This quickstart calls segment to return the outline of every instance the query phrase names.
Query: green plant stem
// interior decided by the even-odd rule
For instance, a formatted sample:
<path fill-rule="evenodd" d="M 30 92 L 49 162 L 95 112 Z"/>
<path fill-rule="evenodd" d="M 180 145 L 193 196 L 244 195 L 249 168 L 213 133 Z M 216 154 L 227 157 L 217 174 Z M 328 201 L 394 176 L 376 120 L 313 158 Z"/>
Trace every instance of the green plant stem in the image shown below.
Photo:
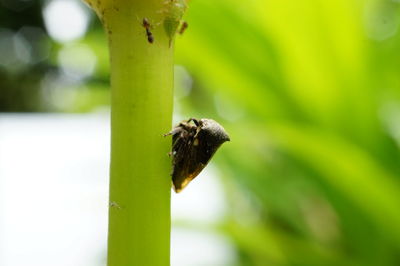
<path fill-rule="evenodd" d="M 167 154 L 170 148 L 170 139 L 163 139 L 162 134 L 169 131 L 171 127 L 173 99 L 173 48 L 169 46 L 169 40 L 162 27 L 158 23 L 162 15 L 159 11 L 163 6 L 163 0 L 146 0 L 140 1 L 115 0 L 104 1 L 104 5 L 97 6 L 97 12 L 101 17 L 108 35 L 110 55 L 112 96 L 111 107 L 111 153 L 109 231 L 108 240 L 108 266 L 160 266 L 169 265 L 170 251 L 170 193 L 171 189 L 170 164 Z M 153 44 L 148 42 L 145 30 L 141 23 L 146 16 L 153 25 L 152 33 L 155 40 Z"/>

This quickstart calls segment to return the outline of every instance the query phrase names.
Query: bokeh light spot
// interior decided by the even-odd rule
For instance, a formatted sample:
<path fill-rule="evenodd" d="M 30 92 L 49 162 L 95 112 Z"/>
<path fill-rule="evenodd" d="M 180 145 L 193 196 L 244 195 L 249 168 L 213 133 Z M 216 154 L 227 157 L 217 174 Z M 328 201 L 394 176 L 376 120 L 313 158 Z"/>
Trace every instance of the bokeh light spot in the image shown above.
<path fill-rule="evenodd" d="M 55 40 L 61 42 L 67 42 L 82 37 L 85 33 L 87 29 L 89 21 L 89 14 L 85 10 L 82 4 L 75 0 L 54 0 L 49 3 L 44 9 L 43 14 L 46 28 L 50 36 Z"/>
<path fill-rule="evenodd" d="M 70 45 L 65 47 L 59 52 L 58 59 L 59 64 L 61 68 L 65 75 L 73 79 L 79 80 L 89 76 L 93 74 L 96 65 L 97 59 L 94 53 L 88 46 L 84 45 L 79 45 Z"/>

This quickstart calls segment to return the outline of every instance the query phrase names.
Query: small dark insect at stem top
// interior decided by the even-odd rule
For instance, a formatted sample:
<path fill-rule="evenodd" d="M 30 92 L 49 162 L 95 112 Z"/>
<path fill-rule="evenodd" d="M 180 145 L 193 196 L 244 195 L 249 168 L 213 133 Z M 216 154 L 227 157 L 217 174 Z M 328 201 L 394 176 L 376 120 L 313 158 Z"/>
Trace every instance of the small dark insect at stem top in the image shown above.
<path fill-rule="evenodd" d="M 154 38 L 152 32 L 150 31 L 151 25 L 148 19 L 147 18 L 143 18 L 142 25 L 145 28 L 148 42 L 152 44 L 154 42 Z"/>
<path fill-rule="evenodd" d="M 181 35 L 185 32 L 188 27 L 188 23 L 185 21 L 184 21 L 181 26 L 179 30 L 179 34 Z"/>

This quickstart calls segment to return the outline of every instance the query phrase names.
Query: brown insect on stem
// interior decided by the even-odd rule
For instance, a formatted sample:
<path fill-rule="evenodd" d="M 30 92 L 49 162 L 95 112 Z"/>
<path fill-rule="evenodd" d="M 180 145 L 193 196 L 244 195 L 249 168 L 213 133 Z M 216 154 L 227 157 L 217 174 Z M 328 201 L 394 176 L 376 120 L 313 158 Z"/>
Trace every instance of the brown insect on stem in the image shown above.
<path fill-rule="evenodd" d="M 152 32 L 150 31 L 151 25 L 148 19 L 147 18 L 143 18 L 142 22 L 142 26 L 145 28 L 146 32 L 146 34 L 148 42 L 152 44 L 154 42 L 154 38 Z"/>
<path fill-rule="evenodd" d="M 186 21 L 182 21 L 184 22 L 182 23 L 180 28 L 179 30 L 179 34 L 181 35 L 185 32 L 188 27 L 188 23 Z"/>

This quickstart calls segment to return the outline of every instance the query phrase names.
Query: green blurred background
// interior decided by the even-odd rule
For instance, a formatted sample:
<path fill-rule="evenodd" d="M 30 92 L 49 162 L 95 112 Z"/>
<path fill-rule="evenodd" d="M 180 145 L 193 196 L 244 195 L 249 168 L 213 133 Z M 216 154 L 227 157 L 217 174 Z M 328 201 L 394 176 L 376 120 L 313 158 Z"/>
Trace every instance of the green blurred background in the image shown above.
<path fill-rule="evenodd" d="M 227 236 L 236 251 L 236 265 L 318 266 L 333 265 L 385 266 L 400 265 L 400 53 L 400 1 L 396 0 L 246 0 L 191 0 L 186 17 L 189 27 L 183 36 L 177 36 L 176 44 L 175 112 L 177 119 L 189 117 L 209 117 L 221 122 L 233 140 L 221 148 L 215 159 L 229 205 L 223 220 L 215 224 L 200 224 L 176 220 L 177 225 Z M 99 22 L 87 8 L 83 9 L 88 20 L 81 34 L 72 37 L 58 36 L 44 18 L 53 1 L 15 0 L 0 0 L 0 112 L 62 112 L 85 113 L 109 107 L 109 73 L 106 40 Z M 71 19 L 71 27 L 76 27 L 77 20 Z"/>

